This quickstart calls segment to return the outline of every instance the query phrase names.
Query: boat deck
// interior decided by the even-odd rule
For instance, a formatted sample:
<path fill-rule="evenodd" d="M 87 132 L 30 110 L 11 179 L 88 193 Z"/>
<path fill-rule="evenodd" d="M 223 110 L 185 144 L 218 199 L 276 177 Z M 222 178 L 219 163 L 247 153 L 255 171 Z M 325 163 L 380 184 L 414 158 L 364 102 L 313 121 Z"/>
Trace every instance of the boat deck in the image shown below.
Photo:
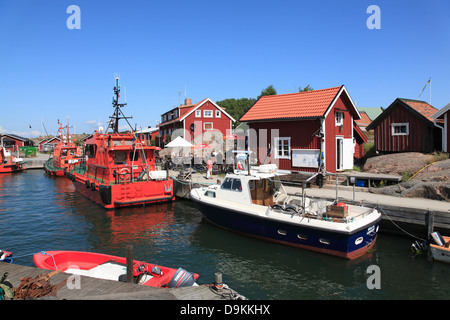
<path fill-rule="evenodd" d="M 76 285 L 71 290 L 70 286 L 64 285 L 57 290 L 57 296 L 52 298 L 59 300 L 226 300 L 230 298 L 230 290 L 224 288 L 221 292 L 217 292 L 208 285 L 203 285 L 192 287 L 175 288 L 171 289 L 151 287 L 122 282 L 94 278 L 81 275 L 79 289 Z M 48 274 L 53 271 L 44 269 L 1 262 L 0 263 L 0 275 L 8 272 L 7 280 L 16 288 L 20 285 L 22 277 L 35 277 L 42 274 Z M 50 278 L 50 284 L 55 285 L 65 280 L 69 279 L 72 275 L 61 272 L 54 275 Z"/>

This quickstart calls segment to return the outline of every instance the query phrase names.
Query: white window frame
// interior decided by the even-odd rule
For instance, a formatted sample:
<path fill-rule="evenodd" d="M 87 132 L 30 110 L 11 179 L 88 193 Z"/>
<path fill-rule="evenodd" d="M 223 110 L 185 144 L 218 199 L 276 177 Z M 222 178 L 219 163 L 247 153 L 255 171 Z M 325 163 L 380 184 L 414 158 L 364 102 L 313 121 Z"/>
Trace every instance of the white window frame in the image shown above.
<path fill-rule="evenodd" d="M 203 130 L 206 130 L 204 131 L 209 130 L 214 130 L 213 126 L 213 122 L 204 122 L 203 125 Z M 210 129 L 206 129 L 205 126 L 206 124 L 210 124 L 211 126 L 211 128 Z"/>
<path fill-rule="evenodd" d="M 196 110 L 195 112 L 195 116 L 196 118 L 200 118 L 201 116 L 201 110 Z"/>
<path fill-rule="evenodd" d="M 335 114 L 335 126 L 342 126 L 344 122 L 343 119 L 344 121 L 344 112 L 340 111 L 336 111 Z"/>
<path fill-rule="evenodd" d="M 291 137 L 274 137 L 274 158 L 277 159 L 291 159 Z M 279 152 L 279 145 L 284 146 L 284 141 L 288 140 L 288 147 L 287 156 L 282 148 L 282 153 L 283 153 L 280 157 Z"/>
<path fill-rule="evenodd" d="M 221 114 L 220 110 L 215 110 L 215 117 L 217 118 L 221 118 Z"/>
<path fill-rule="evenodd" d="M 206 118 L 213 118 L 214 115 L 213 110 L 203 110 L 203 117 Z M 209 116 L 205 113 L 210 112 L 210 115 Z"/>
<path fill-rule="evenodd" d="M 392 123 L 391 126 L 391 135 L 394 136 L 404 136 L 409 135 L 409 123 Z M 399 127 L 403 127 L 404 125 L 406 128 L 406 132 L 395 132 L 395 128 Z"/>

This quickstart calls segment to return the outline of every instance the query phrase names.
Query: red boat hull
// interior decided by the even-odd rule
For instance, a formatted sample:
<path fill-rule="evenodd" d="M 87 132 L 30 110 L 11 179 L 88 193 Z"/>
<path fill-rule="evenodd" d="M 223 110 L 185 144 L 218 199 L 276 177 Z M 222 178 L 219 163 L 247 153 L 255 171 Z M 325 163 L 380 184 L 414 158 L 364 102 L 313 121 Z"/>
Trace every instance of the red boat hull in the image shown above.
<path fill-rule="evenodd" d="M 21 165 L 17 164 L 18 165 L 7 165 L 9 166 L 0 165 L 0 173 L 7 173 L 20 172 L 26 169 Z"/>
<path fill-rule="evenodd" d="M 44 165 L 44 169 L 47 174 L 51 176 L 54 175 L 52 176 L 64 177 L 66 173 L 65 172 L 64 170 L 52 170 L 48 168 L 45 166 Z"/>
<path fill-rule="evenodd" d="M 129 183 L 122 183 L 111 185 L 105 185 L 99 184 L 96 181 L 84 180 L 82 176 L 76 174 L 72 176 L 72 180 L 77 191 L 91 200 L 107 209 L 111 209 L 123 207 L 138 206 L 176 200 L 173 191 L 173 180 L 155 181 L 144 181 Z"/>
<path fill-rule="evenodd" d="M 59 270 L 64 272 L 69 269 L 71 270 L 76 269 L 87 271 L 91 270 L 106 263 L 113 263 L 116 265 L 121 265 L 126 271 L 126 258 L 111 255 L 96 253 L 76 251 L 48 251 L 34 254 L 33 259 L 34 264 L 39 268 L 51 270 Z M 169 268 L 158 265 L 157 267 L 161 270 L 162 274 L 151 273 L 151 278 L 145 281 L 142 285 L 156 287 L 166 287 L 177 271 L 177 269 Z M 134 266 L 144 266 L 149 272 L 156 265 L 135 260 L 133 260 Z M 199 276 L 198 274 L 194 274 L 194 279 L 197 280 Z"/>

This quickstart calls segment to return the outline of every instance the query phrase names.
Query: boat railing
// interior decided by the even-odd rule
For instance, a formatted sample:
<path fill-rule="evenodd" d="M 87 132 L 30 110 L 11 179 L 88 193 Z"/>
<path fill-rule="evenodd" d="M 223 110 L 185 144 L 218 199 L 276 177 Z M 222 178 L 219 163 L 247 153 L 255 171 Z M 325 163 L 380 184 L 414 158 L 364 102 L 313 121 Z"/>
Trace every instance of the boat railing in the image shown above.
<path fill-rule="evenodd" d="M 136 164 L 136 163 L 132 166 L 125 166 L 118 168 L 109 168 L 101 166 L 91 165 L 91 166 L 96 169 L 90 170 L 84 161 L 75 165 L 71 169 L 72 171 L 82 175 L 86 174 L 88 178 L 95 180 L 102 183 L 107 183 L 111 185 L 128 183 L 138 181 L 150 181 L 150 172 L 157 169 L 156 165 L 152 164 Z"/>

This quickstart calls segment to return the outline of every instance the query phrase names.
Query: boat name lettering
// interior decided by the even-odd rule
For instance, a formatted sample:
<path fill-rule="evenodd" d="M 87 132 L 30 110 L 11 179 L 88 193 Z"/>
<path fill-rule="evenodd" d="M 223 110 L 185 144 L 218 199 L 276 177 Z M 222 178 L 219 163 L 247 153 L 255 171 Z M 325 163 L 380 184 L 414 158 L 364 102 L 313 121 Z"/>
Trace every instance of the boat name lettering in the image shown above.
<path fill-rule="evenodd" d="M 376 233 L 375 228 L 376 228 L 374 224 L 373 226 L 369 227 L 367 231 L 367 235 L 371 235 L 375 233 Z"/>

